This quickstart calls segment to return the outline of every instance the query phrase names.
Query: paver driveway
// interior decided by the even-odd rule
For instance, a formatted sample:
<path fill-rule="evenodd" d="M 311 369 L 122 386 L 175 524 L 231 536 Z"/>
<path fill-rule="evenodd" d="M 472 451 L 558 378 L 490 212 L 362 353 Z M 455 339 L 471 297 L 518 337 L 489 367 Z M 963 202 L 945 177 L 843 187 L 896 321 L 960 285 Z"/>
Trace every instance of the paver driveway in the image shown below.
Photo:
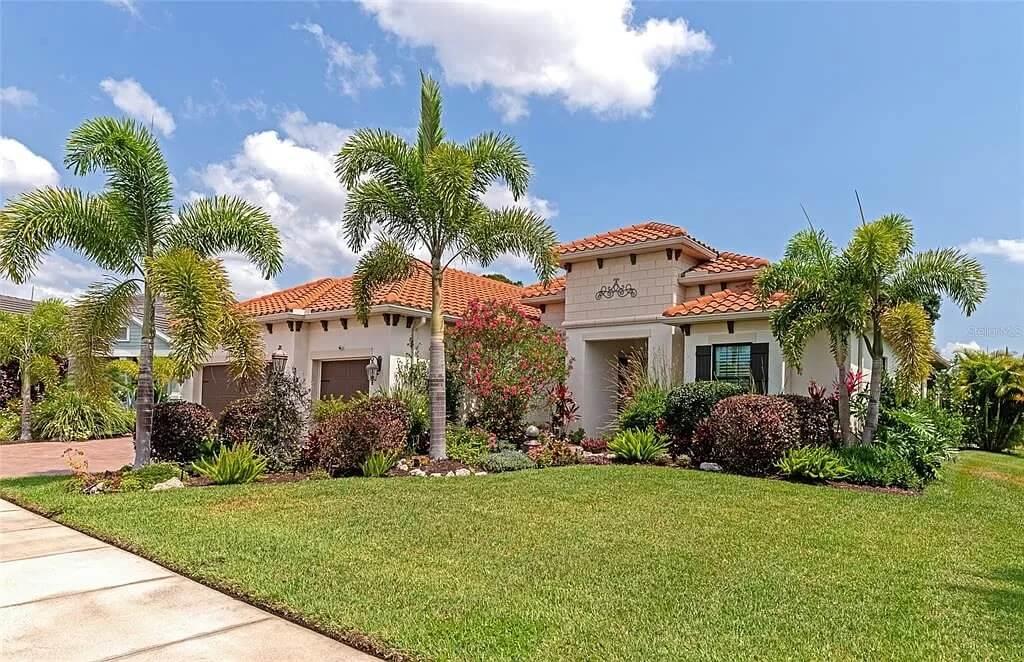
<path fill-rule="evenodd" d="M 67 463 L 62 455 L 67 448 L 82 449 L 89 464 L 88 468 L 92 473 L 118 469 L 127 464 L 132 464 L 134 457 L 134 445 L 132 437 L 123 437 L 82 442 L 37 442 L 4 444 L 0 445 L 0 477 L 16 477 L 51 474 L 66 474 L 71 472 Z"/>
<path fill-rule="evenodd" d="M 171 572 L 158 565 L 0 500 L 0 654 L 5 662 L 44 660 L 79 661 L 124 660 L 295 661 L 369 661 L 375 658 Z"/>

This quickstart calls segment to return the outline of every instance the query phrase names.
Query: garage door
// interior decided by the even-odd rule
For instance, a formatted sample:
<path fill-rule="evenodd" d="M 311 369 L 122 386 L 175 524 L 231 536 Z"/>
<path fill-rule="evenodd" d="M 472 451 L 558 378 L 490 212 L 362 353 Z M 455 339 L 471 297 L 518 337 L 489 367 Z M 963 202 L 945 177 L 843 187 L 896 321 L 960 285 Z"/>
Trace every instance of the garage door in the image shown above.
<path fill-rule="evenodd" d="M 369 390 L 369 383 L 366 371 L 367 359 L 359 359 L 355 360 L 335 361 L 323 361 L 320 365 L 320 388 L 319 399 L 349 397 L 360 391 L 366 394 Z"/>
<path fill-rule="evenodd" d="M 210 410 L 215 417 L 219 417 L 224 408 L 233 401 L 245 395 L 240 384 L 231 378 L 228 366 L 207 366 L 203 368 L 201 397 L 203 406 Z"/>

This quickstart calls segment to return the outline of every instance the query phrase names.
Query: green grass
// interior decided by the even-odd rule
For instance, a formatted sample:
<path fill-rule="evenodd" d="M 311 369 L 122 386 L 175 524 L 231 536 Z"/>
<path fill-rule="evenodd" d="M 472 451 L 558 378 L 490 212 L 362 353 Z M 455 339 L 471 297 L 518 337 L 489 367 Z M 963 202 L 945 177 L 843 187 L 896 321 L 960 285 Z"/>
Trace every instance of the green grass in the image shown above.
<path fill-rule="evenodd" d="M 66 494 L 57 478 L 0 481 L 0 494 L 57 515 L 57 520 L 103 535 L 197 578 L 292 613 L 342 636 L 363 633 L 387 647 L 435 659 L 828 659 L 945 660 L 1022 659 L 1024 648 L 1024 458 L 968 452 L 921 496 L 886 495 L 655 467 L 577 467 L 458 479 L 350 479 L 86 497 Z"/>

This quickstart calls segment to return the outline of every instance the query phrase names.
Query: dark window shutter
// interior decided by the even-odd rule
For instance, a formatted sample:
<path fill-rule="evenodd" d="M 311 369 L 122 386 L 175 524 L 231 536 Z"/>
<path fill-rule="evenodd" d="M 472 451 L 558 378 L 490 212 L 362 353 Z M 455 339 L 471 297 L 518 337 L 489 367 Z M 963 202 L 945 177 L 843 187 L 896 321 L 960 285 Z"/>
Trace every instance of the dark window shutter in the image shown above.
<path fill-rule="evenodd" d="M 751 343 L 750 360 L 750 370 L 754 388 L 756 393 L 768 394 L 768 343 Z"/>
<path fill-rule="evenodd" d="M 708 345 L 696 346 L 696 381 L 710 381 L 712 378 L 712 346 Z"/>

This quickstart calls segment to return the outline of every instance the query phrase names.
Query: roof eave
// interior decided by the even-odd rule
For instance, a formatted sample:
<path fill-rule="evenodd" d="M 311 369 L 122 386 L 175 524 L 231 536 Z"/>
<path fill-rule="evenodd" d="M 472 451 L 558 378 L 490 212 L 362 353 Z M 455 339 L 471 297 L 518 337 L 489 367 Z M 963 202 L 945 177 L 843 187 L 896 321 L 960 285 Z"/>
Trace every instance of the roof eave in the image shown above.
<path fill-rule="evenodd" d="M 714 259 L 718 253 L 685 235 L 632 243 L 564 253 L 560 253 L 558 257 L 560 266 L 584 259 L 623 255 L 641 252 L 653 252 L 663 248 L 682 246 L 688 249 L 690 254 L 707 259 Z"/>
<path fill-rule="evenodd" d="M 732 271 L 714 272 L 688 272 L 681 275 L 678 280 L 679 284 L 684 285 L 692 285 L 726 281 L 743 281 L 753 279 L 764 267 Z"/>
<path fill-rule="evenodd" d="M 746 319 L 767 319 L 770 315 L 771 309 L 764 310 L 744 311 L 687 315 L 676 315 L 672 316 L 662 315 L 660 319 L 663 323 L 674 325 L 679 325 L 688 324 L 696 322 L 705 322 L 739 320 Z"/>

